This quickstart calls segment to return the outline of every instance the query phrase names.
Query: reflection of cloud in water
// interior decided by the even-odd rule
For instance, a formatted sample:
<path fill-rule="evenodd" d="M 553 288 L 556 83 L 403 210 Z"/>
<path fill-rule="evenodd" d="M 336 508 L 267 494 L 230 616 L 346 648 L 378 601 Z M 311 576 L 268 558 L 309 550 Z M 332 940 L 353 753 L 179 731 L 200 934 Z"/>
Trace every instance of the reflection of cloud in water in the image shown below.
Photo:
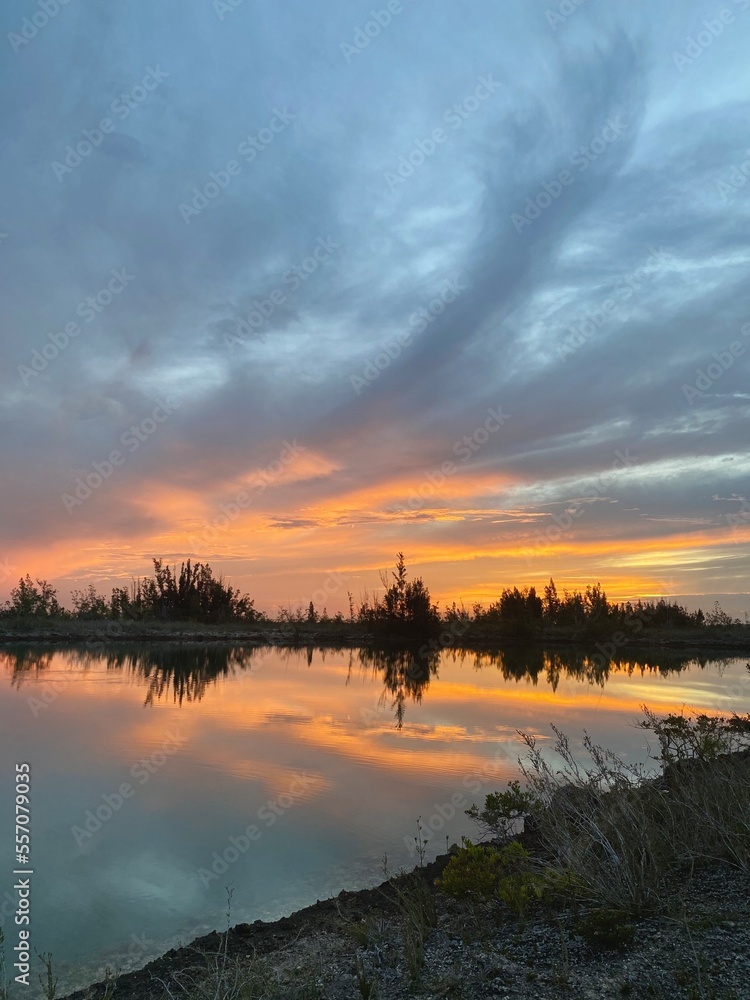
<path fill-rule="evenodd" d="M 381 678 L 383 686 L 378 708 L 391 707 L 399 729 L 403 726 L 407 703 L 420 704 L 433 679 L 439 679 L 440 665 L 455 664 L 480 672 L 495 669 L 504 680 L 546 685 L 555 693 L 562 678 L 603 689 L 615 676 L 668 676 L 692 666 L 725 669 L 730 660 L 690 655 L 672 649 L 653 653 L 645 650 L 614 657 L 601 666 L 602 655 L 576 647 L 566 647 L 552 651 L 537 647 L 514 646 L 477 651 L 457 649 L 426 653 L 407 648 L 346 650 L 350 658 L 346 683 L 350 685 L 356 674 Z M 145 646 L 118 644 L 101 653 L 74 646 L 64 651 L 70 663 L 83 670 L 105 663 L 107 670 L 123 672 L 145 686 L 145 705 L 169 700 L 178 705 L 201 701 L 218 682 L 237 673 L 262 669 L 272 649 L 275 661 L 298 660 L 300 647 L 285 648 L 245 646 L 228 643 L 159 643 Z M 58 650 L 19 645 L 0 651 L 0 663 L 11 673 L 13 685 L 20 687 L 27 678 L 44 679 Z M 266 723 L 304 725 L 310 720 L 301 713 L 277 711 L 267 714 Z M 326 647 L 302 647 L 309 666 L 316 651 L 325 659 Z M 698 701 L 703 687 L 699 678 L 691 680 Z"/>

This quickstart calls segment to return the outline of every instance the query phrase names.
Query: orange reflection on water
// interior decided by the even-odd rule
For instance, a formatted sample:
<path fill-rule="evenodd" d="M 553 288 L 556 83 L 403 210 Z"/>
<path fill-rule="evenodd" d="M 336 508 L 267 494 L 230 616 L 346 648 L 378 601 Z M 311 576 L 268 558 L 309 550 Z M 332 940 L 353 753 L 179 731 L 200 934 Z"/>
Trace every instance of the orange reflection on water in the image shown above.
<path fill-rule="evenodd" d="M 184 689 L 176 685 L 179 672 L 189 663 L 189 646 L 168 651 L 153 648 L 121 656 L 122 665 L 70 652 L 47 653 L 36 662 L 0 655 L 28 706 L 34 699 L 38 724 L 67 727 L 93 755 L 102 740 L 110 740 L 125 760 L 156 752 L 175 733 L 200 770 L 262 784 L 271 795 L 285 791 L 293 772 L 303 766 L 317 781 L 304 793 L 311 798 L 327 794 L 335 785 L 336 760 L 355 762 L 394 777 L 417 770 L 429 784 L 457 780 L 483 769 L 491 756 L 499 751 L 498 779 L 512 776 L 521 745 L 517 730 L 550 736 L 549 722 L 575 733 L 593 726 L 601 732 L 620 730 L 639 719 L 644 702 L 661 714 L 695 708 L 710 712 L 731 711 L 732 700 L 713 672 L 693 668 L 668 674 L 627 659 L 603 673 L 590 659 L 572 654 L 544 654 L 541 650 L 492 654 L 447 652 L 435 659 L 434 670 L 405 700 L 404 728 L 396 729 L 395 713 L 400 687 L 384 688 L 384 673 L 350 651 L 313 653 L 310 666 L 307 651 L 248 651 L 231 662 L 225 674 L 221 652 L 208 666 L 199 654 L 201 669 L 216 674 L 192 679 Z M 732 668 L 744 679 L 739 660 Z M 180 702 L 175 690 L 188 692 Z"/>

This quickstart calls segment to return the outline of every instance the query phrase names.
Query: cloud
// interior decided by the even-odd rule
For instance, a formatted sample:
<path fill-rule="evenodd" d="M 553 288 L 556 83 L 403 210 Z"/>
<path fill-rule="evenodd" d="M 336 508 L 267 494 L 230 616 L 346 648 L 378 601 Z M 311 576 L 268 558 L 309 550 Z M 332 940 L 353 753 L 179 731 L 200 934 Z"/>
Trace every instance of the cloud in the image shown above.
<path fill-rule="evenodd" d="M 564 545 L 570 573 L 591 571 L 586 548 L 609 536 L 625 545 L 695 533 L 697 552 L 735 507 L 710 496 L 740 493 L 746 483 L 747 351 L 691 406 L 682 392 L 750 320 L 749 257 L 742 236 L 750 184 L 725 185 L 747 159 L 747 67 L 739 31 L 728 31 L 681 73 L 672 56 L 714 11 L 701 0 L 679 6 L 660 0 L 647 16 L 622 1 L 601 9 L 586 5 L 553 29 L 541 1 L 501 10 L 487 1 L 427 17 L 413 4 L 348 62 L 341 53 L 359 23 L 349 4 L 327 0 L 319 10 L 296 2 L 282 12 L 241 5 L 222 21 L 211 8 L 174 9 L 175 18 L 70 6 L 0 69 L 6 128 L 6 206 L 0 221 L 6 323 L 0 331 L 1 553 L 45 575 L 110 574 L 104 548 L 126 546 L 128 573 L 147 552 L 186 550 L 196 525 L 296 438 L 306 450 L 213 552 L 230 567 L 252 561 L 257 587 L 300 565 L 311 578 L 331 567 L 330 552 L 365 574 L 403 546 L 425 555 L 452 551 L 471 564 L 484 551 L 513 553 L 566 504 L 582 503 L 586 511 Z M 167 396 L 180 404 L 173 415 L 72 518 L 59 496 Z M 71 174 L 59 180 L 50 164 L 139 82 L 153 65 L 169 75 Z M 503 407 L 513 418 L 417 511 L 393 513 L 482 421 L 488 407 Z M 78 309 L 123 267 L 135 278 L 87 323 Z M 73 321 L 81 332 L 25 382 L 18 370 L 51 343 Z M 230 350 L 225 338 L 256 307 L 265 317 L 255 335 Z M 356 394 L 351 380 L 394 342 L 402 349 Z M 178 207 L 213 184 L 217 190 L 187 223 Z M 552 551 L 523 565 L 525 577 L 548 573 Z M 723 551 L 747 566 L 747 543 L 735 537 Z M 628 448 L 638 460 L 615 475 L 611 463 Z M 471 103 L 480 79 L 495 80 L 488 99 Z M 276 540 L 267 553 L 257 534 L 261 523 Z M 436 562 L 437 588 L 448 593 L 451 581 Z M 425 141 L 440 127 L 447 137 L 431 151 Z M 0 14 L 6 34 L 17 28 L 14 12 Z M 386 181 L 405 156 L 403 184 Z M 311 256 L 321 243 L 336 246 L 322 261 Z M 448 281 L 462 290 L 448 301 L 440 296 Z M 737 23 L 750 16 L 733 3 Z"/>

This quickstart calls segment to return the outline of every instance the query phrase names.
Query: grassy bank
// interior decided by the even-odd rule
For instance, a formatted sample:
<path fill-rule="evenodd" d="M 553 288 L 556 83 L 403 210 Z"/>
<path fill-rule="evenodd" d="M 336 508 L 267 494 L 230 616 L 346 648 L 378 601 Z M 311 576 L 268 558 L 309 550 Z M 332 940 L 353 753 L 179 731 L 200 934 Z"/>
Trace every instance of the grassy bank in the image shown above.
<path fill-rule="evenodd" d="M 642 631 L 614 629 L 598 625 L 550 626 L 531 631 L 496 627 L 478 622 L 470 622 L 457 626 L 447 623 L 443 629 L 427 637 L 411 638 L 398 631 L 375 630 L 360 622 L 336 621 L 309 623 L 304 621 L 251 623 L 231 622 L 219 624 L 151 619 L 91 620 L 68 617 L 54 618 L 0 616 L 0 645 L 21 642 L 78 643 L 99 644 L 121 642 L 200 641 L 234 641 L 257 645 L 295 646 L 358 646 L 409 645 L 426 653 L 457 647 L 481 649 L 505 645 L 590 645 L 593 653 L 608 657 L 630 648 L 661 647 L 688 650 L 729 650 L 744 654 L 750 653 L 750 626 L 742 624 L 675 629 L 652 627 Z"/>

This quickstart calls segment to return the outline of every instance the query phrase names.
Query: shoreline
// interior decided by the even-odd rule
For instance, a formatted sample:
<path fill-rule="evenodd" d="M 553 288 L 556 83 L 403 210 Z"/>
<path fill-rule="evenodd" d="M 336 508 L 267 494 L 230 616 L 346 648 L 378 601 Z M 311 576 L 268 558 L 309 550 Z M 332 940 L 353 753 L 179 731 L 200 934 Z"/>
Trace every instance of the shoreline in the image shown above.
<path fill-rule="evenodd" d="M 343 889 L 336 895 L 316 902 L 272 921 L 259 920 L 233 925 L 228 932 L 228 956 L 246 956 L 250 951 L 259 956 L 272 955 L 285 949 L 292 943 L 303 942 L 312 937 L 327 933 L 343 934 L 347 923 L 371 917 L 375 912 L 393 916 L 396 911 L 394 884 L 400 876 L 395 874 L 373 888 Z M 139 969 L 120 975 L 117 980 L 116 993 L 118 1000 L 143 1000 L 154 995 L 154 978 L 163 979 L 195 962 L 196 950 L 217 951 L 225 933 L 214 930 L 178 948 L 171 949 Z M 107 984 L 105 979 L 58 998 L 58 1000 L 98 1000 L 105 996 Z M 442 873 L 450 858 L 447 853 L 413 870 L 430 883 Z"/>
<path fill-rule="evenodd" d="M 57 621 L 46 623 L 10 623 L 0 621 L 0 648 L 27 643 L 55 645 L 82 644 L 93 646 L 117 645 L 125 643 L 233 643 L 256 647 L 302 648 L 307 647 L 387 649 L 408 648 L 433 653 L 448 649 L 463 649 L 477 651 L 513 646 L 543 647 L 566 646 L 590 647 L 606 654 L 607 647 L 612 647 L 612 655 L 632 649 L 656 648 L 673 649 L 689 652 L 733 651 L 741 656 L 750 654 L 750 626 L 742 625 L 712 629 L 708 635 L 704 631 L 646 630 L 630 635 L 620 632 L 576 632 L 551 629 L 533 635 L 503 634 L 487 629 L 471 627 L 460 633 L 452 633 L 449 627 L 436 637 L 412 638 L 394 635 L 380 635 L 353 627 L 320 628 L 315 626 L 274 624 L 263 627 L 239 624 L 215 625 L 176 622 L 100 621 Z M 450 641 L 439 638 L 448 634 Z"/>
<path fill-rule="evenodd" d="M 346 890 L 273 921 L 236 924 L 226 932 L 213 931 L 158 957 L 140 969 L 78 989 L 57 1000 L 62 1000 L 129 1000 L 158 1000 L 202 998 L 208 995 L 196 984 L 204 973 L 213 977 L 224 960 L 232 971 L 222 996 L 235 996 L 231 978 L 240 967 L 253 986 L 247 996 L 297 1000 L 347 1000 L 364 995 L 379 1000 L 450 999 L 558 1000 L 563 996 L 618 1000 L 622 997 L 686 1000 L 701 996 L 738 1000 L 750 974 L 750 881 L 747 874 L 709 865 L 673 887 L 679 911 L 632 921 L 627 946 L 599 946 L 581 934 L 579 920 L 587 911 L 568 904 L 554 912 L 532 912 L 522 919 L 494 907 L 447 898 L 435 885 L 456 848 L 409 873 L 398 873 L 372 889 Z M 409 975 L 403 887 L 415 885 L 417 878 L 435 903 L 436 919 L 424 940 L 420 971 L 416 977 Z M 707 980 L 722 992 L 694 992 Z M 533 836 L 522 833 L 515 839 L 529 844 Z M 214 996 L 214 983 L 211 977 L 207 985 Z"/>

